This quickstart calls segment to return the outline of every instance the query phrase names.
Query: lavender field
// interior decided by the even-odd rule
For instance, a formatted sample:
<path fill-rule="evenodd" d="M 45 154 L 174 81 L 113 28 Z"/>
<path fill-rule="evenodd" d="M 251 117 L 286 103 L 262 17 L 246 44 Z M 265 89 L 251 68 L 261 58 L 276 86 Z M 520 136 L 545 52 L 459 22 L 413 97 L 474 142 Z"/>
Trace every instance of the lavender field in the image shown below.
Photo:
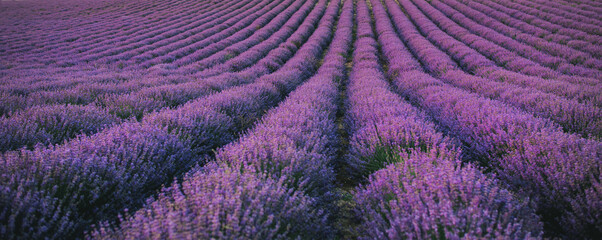
<path fill-rule="evenodd" d="M 0 0 L 0 239 L 542 239 L 602 239 L 602 2 L 596 0 L 199 0 Z"/>

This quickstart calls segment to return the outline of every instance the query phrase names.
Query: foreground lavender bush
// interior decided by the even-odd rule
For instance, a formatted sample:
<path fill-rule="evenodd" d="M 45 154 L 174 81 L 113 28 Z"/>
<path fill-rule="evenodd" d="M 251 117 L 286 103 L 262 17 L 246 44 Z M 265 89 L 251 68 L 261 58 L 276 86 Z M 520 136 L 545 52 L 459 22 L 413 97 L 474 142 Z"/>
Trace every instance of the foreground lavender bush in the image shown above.
<path fill-rule="evenodd" d="M 423 155 L 415 155 L 399 163 L 392 164 L 370 176 L 368 185 L 357 188 L 354 198 L 358 205 L 358 211 L 363 221 L 361 231 L 366 239 L 513 239 L 537 237 L 541 234 L 542 226 L 528 202 L 518 200 L 509 192 L 500 187 L 497 182 L 487 177 L 471 166 L 460 167 L 458 163 L 447 159 L 434 158 Z"/>
<path fill-rule="evenodd" d="M 313 206 L 313 200 L 306 196 L 302 192 L 291 190 L 285 187 L 282 182 L 243 171 L 220 167 L 208 167 L 208 170 L 198 171 L 186 177 L 181 186 L 174 182 L 172 188 L 166 189 L 158 196 L 157 200 L 132 216 L 131 220 L 123 223 L 118 230 L 107 228 L 101 228 L 90 235 L 91 239 L 293 239 L 297 238 L 304 239 L 319 238 L 325 234 L 326 219 L 321 211 L 316 211 Z M 188 209 L 184 213 L 181 209 Z"/>
<path fill-rule="evenodd" d="M 110 218 L 121 211 L 117 206 L 129 207 L 139 205 L 143 202 L 149 191 L 159 187 L 163 181 L 171 179 L 180 168 L 189 164 L 182 160 L 191 159 L 191 151 L 176 137 L 161 129 L 128 123 L 101 133 L 92 137 L 84 137 L 76 139 L 68 144 L 50 149 L 37 149 L 30 151 L 10 152 L 1 156 L 0 163 L 0 236 L 11 239 L 74 238 L 97 219 Z"/>

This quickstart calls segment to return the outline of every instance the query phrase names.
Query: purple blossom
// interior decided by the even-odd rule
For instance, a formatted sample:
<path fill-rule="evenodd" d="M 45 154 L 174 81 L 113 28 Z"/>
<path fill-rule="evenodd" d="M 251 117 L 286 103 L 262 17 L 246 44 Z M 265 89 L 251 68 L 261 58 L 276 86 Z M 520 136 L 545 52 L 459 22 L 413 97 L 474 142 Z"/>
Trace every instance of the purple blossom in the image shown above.
<path fill-rule="evenodd" d="M 361 230 L 364 239 L 437 238 L 455 239 L 464 238 L 538 238 L 543 227 L 528 201 L 516 199 L 511 193 L 500 187 L 499 183 L 485 176 L 470 165 L 461 167 L 454 161 L 417 155 L 406 159 L 402 162 L 390 166 L 371 175 L 368 184 L 359 187 L 353 197 L 357 204 L 357 210 L 362 220 Z"/>
<path fill-rule="evenodd" d="M 91 238 L 97 239 L 166 238 L 170 239 L 189 238 L 201 239 L 220 238 L 254 238 L 271 239 L 316 238 L 323 236 L 327 230 L 324 214 L 314 208 L 314 201 L 300 192 L 289 189 L 280 181 L 273 180 L 253 174 L 227 168 L 212 168 L 188 174 L 181 186 L 175 182 L 171 188 L 164 189 L 157 199 L 131 216 L 130 220 L 122 223 L 119 229 L 112 229 L 108 226 L 103 225 L 91 234 Z"/>

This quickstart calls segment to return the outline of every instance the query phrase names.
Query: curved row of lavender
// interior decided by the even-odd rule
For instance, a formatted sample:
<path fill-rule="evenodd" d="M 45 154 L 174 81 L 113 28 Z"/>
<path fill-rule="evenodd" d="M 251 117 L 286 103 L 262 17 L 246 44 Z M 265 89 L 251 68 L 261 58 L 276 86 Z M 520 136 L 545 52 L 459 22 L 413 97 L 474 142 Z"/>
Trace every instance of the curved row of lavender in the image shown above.
<path fill-rule="evenodd" d="M 602 66 L 600 60 L 594 58 L 590 55 L 585 53 L 574 51 L 565 46 L 548 44 L 546 45 L 539 43 L 536 44 L 532 41 L 536 38 L 518 38 L 523 41 L 513 40 L 517 36 L 508 37 L 503 34 L 495 32 L 495 29 L 488 29 L 476 22 L 466 17 L 457 17 L 453 15 L 456 11 L 439 5 L 440 10 L 455 21 L 459 23 L 470 31 L 480 35 L 487 39 L 515 52 L 522 56 L 533 59 L 538 63 L 544 66 L 554 69 L 558 72 L 591 77 L 599 77 L 600 72 L 598 71 Z M 546 69 L 546 75 L 541 74 L 541 76 L 553 76 L 555 74 Z M 531 74 L 534 73 L 524 71 Z"/>
<path fill-rule="evenodd" d="M 331 231 L 327 222 L 327 209 L 320 208 L 320 198 L 325 197 L 334 185 L 334 173 L 330 163 L 336 155 L 337 139 L 335 128 L 335 117 L 337 110 L 338 86 L 345 75 L 345 56 L 351 44 L 353 1 L 344 1 L 333 39 L 321 65 L 314 76 L 296 90 L 281 104 L 267 113 L 260 123 L 238 141 L 221 148 L 217 154 L 217 164 L 198 170 L 194 170 L 187 175 L 181 184 L 175 183 L 172 188 L 164 189 L 159 197 L 125 221 L 116 229 L 104 227 L 91 234 L 94 239 L 167 238 L 171 239 L 186 238 L 217 238 L 232 239 L 236 238 L 293 239 L 332 238 Z M 335 23 L 333 18 L 326 24 L 317 28 L 316 34 L 330 36 Z M 330 2 L 326 15 L 336 16 L 340 8 L 340 2 Z M 310 48 L 301 48 L 298 54 L 312 58 Z M 214 210 L 199 208 L 199 204 L 216 206 Z"/>
<path fill-rule="evenodd" d="M 594 87 L 588 85 L 587 89 L 593 89 L 590 96 L 594 100 L 584 99 L 581 102 L 561 97 L 572 97 L 573 95 L 563 95 L 540 92 L 536 90 L 518 87 L 510 84 L 498 83 L 490 80 L 467 75 L 457 69 L 454 62 L 449 62 L 436 66 L 438 69 L 430 70 L 441 76 L 443 81 L 447 81 L 454 85 L 469 89 L 472 91 L 507 103 L 534 113 L 539 116 L 547 117 L 559 123 L 567 131 L 580 133 L 585 136 L 601 137 L 602 131 L 602 125 L 600 121 L 602 112 L 593 102 L 599 97 Z M 429 40 L 439 46 L 438 47 L 430 43 L 424 43 L 422 48 L 431 48 L 440 55 L 446 55 L 438 49 L 446 51 L 452 59 L 457 61 L 460 66 L 467 66 L 463 69 L 479 72 L 484 71 L 490 71 L 499 68 L 485 57 L 462 43 L 447 35 L 426 18 L 418 8 L 408 1 L 399 0 L 424 36 Z M 415 2 L 417 5 L 435 11 L 431 6 L 420 0 Z M 521 79 L 513 81 L 547 81 L 539 78 L 531 78 L 527 80 Z M 506 81 L 511 82 L 512 76 L 506 75 Z M 578 94 L 577 91 L 583 95 L 586 91 L 576 90 L 573 94 Z M 488 74 L 476 74 L 485 78 Z M 429 61 L 425 57 L 424 61 Z"/>
<path fill-rule="evenodd" d="M 365 1 L 358 1 L 358 29 L 351 75 L 349 81 L 349 120 L 352 132 L 349 155 L 350 166 L 359 173 L 370 174 L 366 184 L 358 188 L 354 195 L 361 221 L 360 238 L 370 239 L 437 238 L 448 239 L 469 238 L 509 238 L 513 239 L 539 236 L 542 225 L 527 201 L 519 200 L 494 180 L 488 178 L 470 165 L 460 166 L 458 150 L 454 141 L 441 135 L 427 116 L 392 92 L 379 64 L 377 44 L 374 37 L 369 10 Z M 397 56 L 395 64 L 406 65 L 406 70 L 416 69 L 419 64 L 412 63 L 410 54 L 404 57 L 394 54 L 404 48 L 400 40 L 396 37 L 385 9 L 379 1 L 371 1 L 376 30 L 386 56 Z"/>
<path fill-rule="evenodd" d="M 578 40 L 572 40 L 569 36 L 561 34 L 561 30 L 555 33 L 537 26 L 530 25 L 513 17 L 506 13 L 494 10 L 492 8 L 474 1 L 464 3 L 456 1 L 445 1 L 446 4 L 461 12 L 466 16 L 508 36 L 514 37 L 518 40 L 528 43 L 533 46 L 537 46 L 549 50 L 551 54 L 578 61 L 577 57 L 586 58 L 588 53 L 596 57 L 600 57 L 602 49 L 598 46 L 586 41 Z M 554 4 L 552 1 L 550 4 Z"/>
<path fill-rule="evenodd" d="M 164 21 L 166 13 L 173 11 L 180 11 L 185 8 L 184 14 L 193 14 L 195 11 L 200 14 L 204 13 L 208 10 L 212 10 L 220 5 L 210 4 L 203 2 L 185 1 L 174 4 L 169 4 L 164 2 L 154 3 L 151 1 L 143 1 L 138 4 L 139 5 L 128 3 L 105 6 L 98 9 L 90 8 L 85 8 L 86 4 L 69 3 L 69 1 L 64 3 L 74 5 L 76 9 L 70 9 L 73 11 L 60 11 L 54 14 L 49 14 L 47 8 L 53 6 L 41 6 L 41 9 L 31 9 L 32 11 L 41 12 L 40 17 L 35 14 L 29 14 L 27 17 L 41 18 L 43 20 L 52 20 L 56 25 L 46 26 L 37 24 L 38 22 L 34 21 L 23 24 L 18 27 L 40 28 L 44 29 L 56 26 L 55 30 L 65 34 L 59 34 L 55 31 L 38 31 L 42 34 L 54 34 L 33 42 L 37 45 L 43 45 L 32 51 L 24 51 L 23 54 L 38 53 L 48 53 L 44 49 L 54 51 L 53 47 L 64 50 L 68 49 L 68 46 L 74 44 L 79 45 L 80 40 L 84 44 L 90 44 L 105 39 L 102 33 L 107 33 L 106 37 L 113 35 L 123 35 L 120 37 L 128 37 L 121 34 L 129 34 L 127 30 L 136 26 L 140 29 L 148 28 L 151 25 L 143 25 Z M 74 24 L 70 21 L 59 21 L 72 18 L 78 21 L 92 21 L 92 24 L 85 24 L 81 27 L 71 28 L 65 28 L 70 24 Z M 117 18 L 122 21 L 105 21 L 113 18 Z M 20 50 L 12 45 L 10 49 Z M 150 7 L 155 11 L 149 12 Z M 21 29 L 16 32 L 21 32 L 25 29 Z M 177 21 L 177 19 L 172 19 L 172 21 Z M 66 16 L 60 13 L 65 13 Z M 121 29 L 125 31 L 118 31 Z"/>
<path fill-rule="evenodd" d="M 556 21 L 549 21 L 543 18 L 538 14 L 538 10 L 528 7 L 524 8 L 520 8 L 518 4 L 513 7 L 509 6 L 513 6 L 505 2 L 481 1 L 477 1 L 501 12 L 509 14 L 512 17 L 543 29 L 566 36 L 570 37 L 574 40 L 579 40 L 590 43 L 599 44 L 601 39 L 600 36 L 589 34 L 581 30 L 568 27 L 560 24 Z M 574 45 L 579 45 L 584 44 L 581 42 L 574 42 Z"/>
<path fill-rule="evenodd" d="M 312 34 L 314 27 L 324 12 L 327 1 L 320 1 L 303 25 L 287 43 L 271 51 L 269 56 L 258 63 L 254 69 L 280 68 L 274 74 L 263 76 L 249 84 L 193 101 L 176 109 L 168 109 L 153 114 L 140 123 L 132 122 L 119 125 L 89 137 L 81 137 L 62 145 L 47 149 L 42 147 L 30 151 L 8 152 L 2 156 L 3 197 L 2 216 L 8 224 L 2 231 L 10 236 L 39 238 L 45 236 L 56 238 L 80 236 L 89 225 L 99 220 L 114 218 L 122 209 L 135 207 L 143 203 L 145 198 L 157 188 L 179 174 L 197 164 L 202 164 L 211 150 L 234 139 L 235 135 L 251 125 L 267 109 L 274 105 L 304 79 L 297 71 L 310 71 L 317 62 L 306 55 L 297 55 L 288 61 L 286 57 L 292 57 L 296 51 L 293 41 L 303 43 L 312 35 L 316 41 L 326 42 L 329 36 Z M 315 44 L 307 43 L 308 51 L 316 60 L 321 53 Z M 337 14 L 331 14 L 328 18 L 334 18 Z"/>
<path fill-rule="evenodd" d="M 63 0 L 55 1 L 26 0 L 0 2 L 0 114 L 0 239 L 49 239 L 82 238 L 111 239 L 252 238 L 305 239 L 492 238 L 507 239 L 552 237 L 594 239 L 602 234 L 602 81 L 602 5 L 593 0 L 319 0 L 167 1 Z"/>
<path fill-rule="evenodd" d="M 461 141 L 473 156 L 486 166 L 497 172 L 499 178 L 511 186 L 517 192 L 526 194 L 537 200 L 539 213 L 547 226 L 546 230 L 563 232 L 573 236 L 594 236 L 600 232 L 599 225 L 601 215 L 598 207 L 600 196 L 599 185 L 602 144 L 598 141 L 585 139 L 577 135 L 565 133 L 556 125 L 546 119 L 536 118 L 529 114 L 509 107 L 505 105 L 447 85 L 438 79 L 418 71 L 413 71 L 402 74 L 393 73 L 395 85 L 400 93 L 425 110 L 441 125 Z M 415 56 L 422 57 L 421 62 L 429 69 L 438 66 L 446 67 L 444 59 L 449 63 L 449 57 L 443 54 L 433 55 L 425 55 L 429 45 L 417 40 L 423 37 L 415 30 L 406 30 L 413 25 L 395 1 L 386 1 L 388 10 L 401 38 Z M 399 1 L 411 5 L 408 1 Z"/>
<path fill-rule="evenodd" d="M 90 98 L 93 102 L 86 107 L 95 109 L 99 107 L 108 110 L 107 117 L 114 115 L 122 119 L 133 117 L 141 119 L 144 114 L 167 106 L 174 107 L 196 98 L 237 85 L 237 78 L 221 76 L 214 80 L 208 79 L 203 82 L 194 82 L 186 81 L 180 84 L 161 85 L 156 87 L 151 86 L 135 91 L 131 90 L 115 93 L 116 87 L 105 88 L 111 92 L 104 95 L 96 95 Z M 5 136 L 6 142 L 5 146 L 12 150 L 26 145 L 30 146 L 41 142 L 39 135 L 47 132 L 47 127 L 40 126 L 34 119 L 24 119 L 16 115 L 5 119 L 3 123 L 4 127 L 1 135 Z M 51 113 L 44 114 L 50 116 L 69 112 L 69 118 L 59 118 L 57 125 L 63 126 L 64 130 L 76 133 L 87 129 L 66 128 L 73 125 L 75 120 L 79 125 L 92 125 L 86 133 L 91 133 L 102 128 L 104 125 L 95 124 L 92 120 L 87 120 L 87 116 L 82 113 L 74 113 L 68 110 L 74 106 L 53 106 Z M 312 7 L 308 2 L 303 10 L 291 18 L 297 23 Z M 58 139 L 50 138 L 50 143 L 59 143 L 74 136 L 72 134 Z M 299 3 L 293 7 L 283 12 L 283 17 L 298 9 Z M 257 73 L 252 74 L 241 74 L 252 81 L 252 76 L 261 76 Z M 285 19 L 276 19 L 272 23 L 277 25 L 283 23 Z M 281 11 L 286 5 L 272 10 Z M 23 124 L 37 124 L 32 127 Z M 282 36 L 278 33 L 273 36 Z M 214 81 L 211 85 L 206 83 Z M 33 115 L 25 115 L 29 118 Z"/>

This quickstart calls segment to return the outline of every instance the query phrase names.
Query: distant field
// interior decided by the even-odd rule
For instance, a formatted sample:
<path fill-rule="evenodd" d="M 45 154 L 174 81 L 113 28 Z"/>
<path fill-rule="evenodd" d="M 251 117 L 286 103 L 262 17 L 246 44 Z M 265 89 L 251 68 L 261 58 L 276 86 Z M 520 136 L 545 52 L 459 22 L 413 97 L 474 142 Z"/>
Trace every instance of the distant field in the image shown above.
<path fill-rule="evenodd" d="M 232 0 L 221 1 L 163 0 L 0 0 L 0 239 L 520 239 L 531 238 L 600 239 L 602 231 L 602 2 L 594 0 Z"/>

